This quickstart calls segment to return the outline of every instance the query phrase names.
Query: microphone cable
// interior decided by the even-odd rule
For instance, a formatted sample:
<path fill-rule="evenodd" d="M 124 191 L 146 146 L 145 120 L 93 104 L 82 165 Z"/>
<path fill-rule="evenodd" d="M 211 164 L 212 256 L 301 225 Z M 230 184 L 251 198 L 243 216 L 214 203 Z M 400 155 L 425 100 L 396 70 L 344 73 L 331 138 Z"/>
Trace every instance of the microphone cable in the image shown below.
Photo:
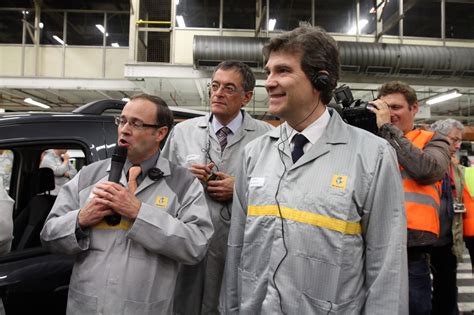
<path fill-rule="evenodd" d="M 210 152 L 211 143 L 210 138 L 210 128 L 208 125 L 207 134 L 207 146 L 201 150 L 201 151 L 205 153 L 206 163 L 208 159 L 210 163 L 213 163 L 215 168 L 217 172 L 220 172 L 219 168 L 217 164 L 212 158 Z M 219 215 L 222 220 L 227 223 L 230 223 L 231 219 L 231 213 L 229 209 L 228 202 L 225 202 L 225 203 L 221 208 L 219 211 Z"/>
<path fill-rule="evenodd" d="M 280 138 L 281 142 L 277 146 L 278 151 L 281 162 L 284 168 L 282 175 L 280 176 L 274 198 L 277 206 L 280 218 L 281 227 L 282 235 L 282 240 L 285 253 L 275 269 L 272 279 L 274 283 L 279 298 L 279 302 L 280 308 L 283 314 L 286 314 L 283 309 L 282 300 L 282 296 L 280 291 L 276 282 L 276 275 L 280 267 L 288 254 L 288 249 L 285 238 L 285 234 L 283 217 L 279 200 L 278 199 L 278 195 L 283 178 L 287 172 L 287 167 L 285 163 L 282 155 L 284 151 L 285 142 L 287 142 L 294 130 L 291 131 L 290 135 L 288 135 L 286 139 L 283 140 L 283 128 L 280 124 Z M 279 147 L 283 144 L 283 148 Z"/>
<path fill-rule="evenodd" d="M 285 233 L 283 216 L 281 210 L 281 206 L 278 197 L 279 192 L 282 181 L 287 172 L 287 167 L 284 161 L 283 156 L 284 148 L 285 144 L 290 138 L 295 130 L 296 127 L 308 119 L 315 111 L 319 107 L 320 103 L 320 98 L 311 112 L 299 122 L 295 126 L 287 137 L 283 140 L 283 128 L 280 124 L 280 143 L 278 143 L 277 147 L 280 159 L 284 169 L 282 175 L 280 176 L 274 198 L 277 206 L 280 219 L 282 235 L 282 240 L 285 253 L 275 269 L 272 279 L 275 285 L 275 288 L 278 294 L 279 300 L 280 308 L 283 314 L 286 314 L 283 309 L 282 300 L 282 296 L 280 291 L 276 282 L 276 275 L 278 271 L 284 260 L 285 260 L 289 253 L 285 238 Z M 281 149 L 280 145 L 284 145 Z M 290 145 L 289 141 L 287 145 Z M 332 303 L 331 308 L 332 310 Z"/>

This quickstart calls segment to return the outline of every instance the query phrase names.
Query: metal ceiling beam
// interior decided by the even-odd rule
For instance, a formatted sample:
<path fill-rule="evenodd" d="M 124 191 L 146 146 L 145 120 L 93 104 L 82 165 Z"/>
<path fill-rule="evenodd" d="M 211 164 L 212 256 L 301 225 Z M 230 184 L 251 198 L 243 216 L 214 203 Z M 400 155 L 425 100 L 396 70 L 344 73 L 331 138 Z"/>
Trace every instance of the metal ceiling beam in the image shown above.
<path fill-rule="evenodd" d="M 61 104 L 55 103 L 41 96 L 39 96 L 35 94 L 28 92 L 27 92 L 22 89 L 14 89 L 17 91 L 21 93 L 25 94 L 34 98 L 36 99 L 34 100 L 39 100 L 42 102 L 47 104 L 48 105 L 52 105 L 57 107 L 61 107 Z"/>
<path fill-rule="evenodd" d="M 143 78 L 151 77 L 152 78 L 179 78 L 188 79 L 209 78 L 212 71 L 199 70 L 193 69 L 192 65 L 187 66 L 177 65 L 159 65 L 145 64 L 141 63 L 139 64 L 125 64 L 124 69 L 124 77 L 130 80 L 143 80 Z"/>
<path fill-rule="evenodd" d="M 67 90 L 91 90 L 130 91 L 141 91 L 141 88 L 137 86 L 134 82 L 128 80 L 112 79 L 78 79 L 56 78 L 33 78 L 17 77 L 19 78 L 11 77 L 0 77 L 0 88 L 13 89 L 17 88 L 28 89 L 44 89 Z"/>
<path fill-rule="evenodd" d="M 474 79 L 469 79 L 465 78 L 461 80 L 462 79 L 456 78 L 414 78 L 405 76 L 389 75 L 391 76 L 368 75 L 352 74 L 342 73 L 339 82 L 347 83 L 350 87 L 350 82 L 364 83 L 371 84 L 382 84 L 389 81 L 398 80 L 405 82 L 410 85 L 434 86 L 445 87 L 449 86 L 460 87 L 472 88 L 474 85 Z"/>
<path fill-rule="evenodd" d="M 66 104 L 70 106 L 75 106 L 71 102 L 63 97 L 58 93 L 53 90 L 49 89 L 45 89 L 44 91 L 49 93 L 57 97 L 59 101 Z"/>
<path fill-rule="evenodd" d="M 114 99 L 106 93 L 102 91 L 98 90 L 96 90 L 94 91 L 100 94 L 108 99 Z"/>

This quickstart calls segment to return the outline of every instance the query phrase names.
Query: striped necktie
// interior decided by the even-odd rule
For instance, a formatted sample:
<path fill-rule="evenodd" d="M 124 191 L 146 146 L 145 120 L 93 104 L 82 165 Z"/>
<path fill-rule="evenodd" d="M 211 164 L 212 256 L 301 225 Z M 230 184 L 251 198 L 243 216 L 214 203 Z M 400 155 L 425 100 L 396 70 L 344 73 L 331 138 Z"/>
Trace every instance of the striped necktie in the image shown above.
<path fill-rule="evenodd" d="M 216 135 L 219 141 L 221 149 L 221 151 L 225 151 L 224 150 L 227 145 L 227 137 L 231 132 L 231 130 L 227 127 L 223 126 L 225 127 L 223 127 L 217 131 Z"/>

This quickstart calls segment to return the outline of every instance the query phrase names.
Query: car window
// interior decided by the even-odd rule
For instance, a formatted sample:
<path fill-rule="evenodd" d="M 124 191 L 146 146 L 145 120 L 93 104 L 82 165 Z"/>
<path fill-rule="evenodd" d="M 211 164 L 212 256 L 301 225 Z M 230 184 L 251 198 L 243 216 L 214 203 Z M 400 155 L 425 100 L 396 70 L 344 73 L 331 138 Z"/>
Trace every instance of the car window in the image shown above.
<path fill-rule="evenodd" d="M 26 144 L 10 148 L 15 154 L 15 167 L 11 169 L 11 188 L 10 195 L 15 201 L 13 216 L 13 234 L 12 251 L 20 251 L 41 246 L 39 234 L 46 218 L 50 211 L 61 188 L 75 176 L 81 168 L 89 162 L 86 156 L 90 155 L 85 148 L 80 148 L 77 143 L 47 143 Z"/>

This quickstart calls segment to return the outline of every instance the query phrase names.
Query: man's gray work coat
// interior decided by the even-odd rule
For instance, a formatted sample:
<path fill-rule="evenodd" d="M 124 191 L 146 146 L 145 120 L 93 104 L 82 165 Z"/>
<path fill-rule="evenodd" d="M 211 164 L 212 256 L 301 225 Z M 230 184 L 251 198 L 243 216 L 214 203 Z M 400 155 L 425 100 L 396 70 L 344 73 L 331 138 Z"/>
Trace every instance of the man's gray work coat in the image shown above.
<path fill-rule="evenodd" d="M 142 202 L 137 218 L 130 225 L 128 229 L 121 224 L 116 228 L 88 228 L 83 232 L 78 230 L 77 218 L 79 211 L 92 197 L 91 192 L 97 182 L 107 181 L 110 165 L 110 159 L 94 163 L 82 169 L 60 192 L 42 231 L 41 236 L 43 244 L 55 252 L 75 255 L 75 262 L 70 283 L 67 310 L 68 314 L 172 314 L 173 296 L 179 263 L 188 264 L 196 264 L 204 257 L 213 229 L 202 187 L 196 178 L 185 169 L 170 163 L 160 156 L 156 165 L 165 175 L 155 182 L 147 176 L 139 186 L 135 194 Z M 124 173 L 119 183 L 128 186 Z"/>
<path fill-rule="evenodd" d="M 406 239 L 406 220 L 403 201 L 404 197 L 400 174 L 394 150 L 386 141 L 358 128 L 347 125 L 334 110 L 329 109 L 331 118 L 321 138 L 293 165 L 286 128 L 277 129 L 250 143 L 246 148 L 241 174 L 237 180 L 234 198 L 225 275 L 226 309 L 229 314 L 408 314 L 408 289 Z"/>
<path fill-rule="evenodd" d="M 187 167 L 192 163 L 208 164 L 212 160 L 216 165 L 213 170 L 227 173 L 238 178 L 243 155 L 244 148 L 247 143 L 271 130 L 272 126 L 262 121 L 254 119 L 244 111 L 242 126 L 230 137 L 223 153 L 216 135 L 210 128 L 210 114 L 205 116 L 187 120 L 176 125 L 172 130 L 162 152 L 163 156 L 176 164 Z M 198 266 L 186 266 L 180 275 L 176 299 L 180 300 L 175 309 L 177 313 L 187 314 L 208 313 L 216 314 L 217 310 L 219 293 L 221 285 L 227 247 L 227 239 L 230 221 L 231 201 L 224 203 L 214 201 L 206 192 L 206 198 L 215 231 L 209 247 L 207 258 Z M 201 302 L 202 295 L 202 307 L 196 304 Z"/>

